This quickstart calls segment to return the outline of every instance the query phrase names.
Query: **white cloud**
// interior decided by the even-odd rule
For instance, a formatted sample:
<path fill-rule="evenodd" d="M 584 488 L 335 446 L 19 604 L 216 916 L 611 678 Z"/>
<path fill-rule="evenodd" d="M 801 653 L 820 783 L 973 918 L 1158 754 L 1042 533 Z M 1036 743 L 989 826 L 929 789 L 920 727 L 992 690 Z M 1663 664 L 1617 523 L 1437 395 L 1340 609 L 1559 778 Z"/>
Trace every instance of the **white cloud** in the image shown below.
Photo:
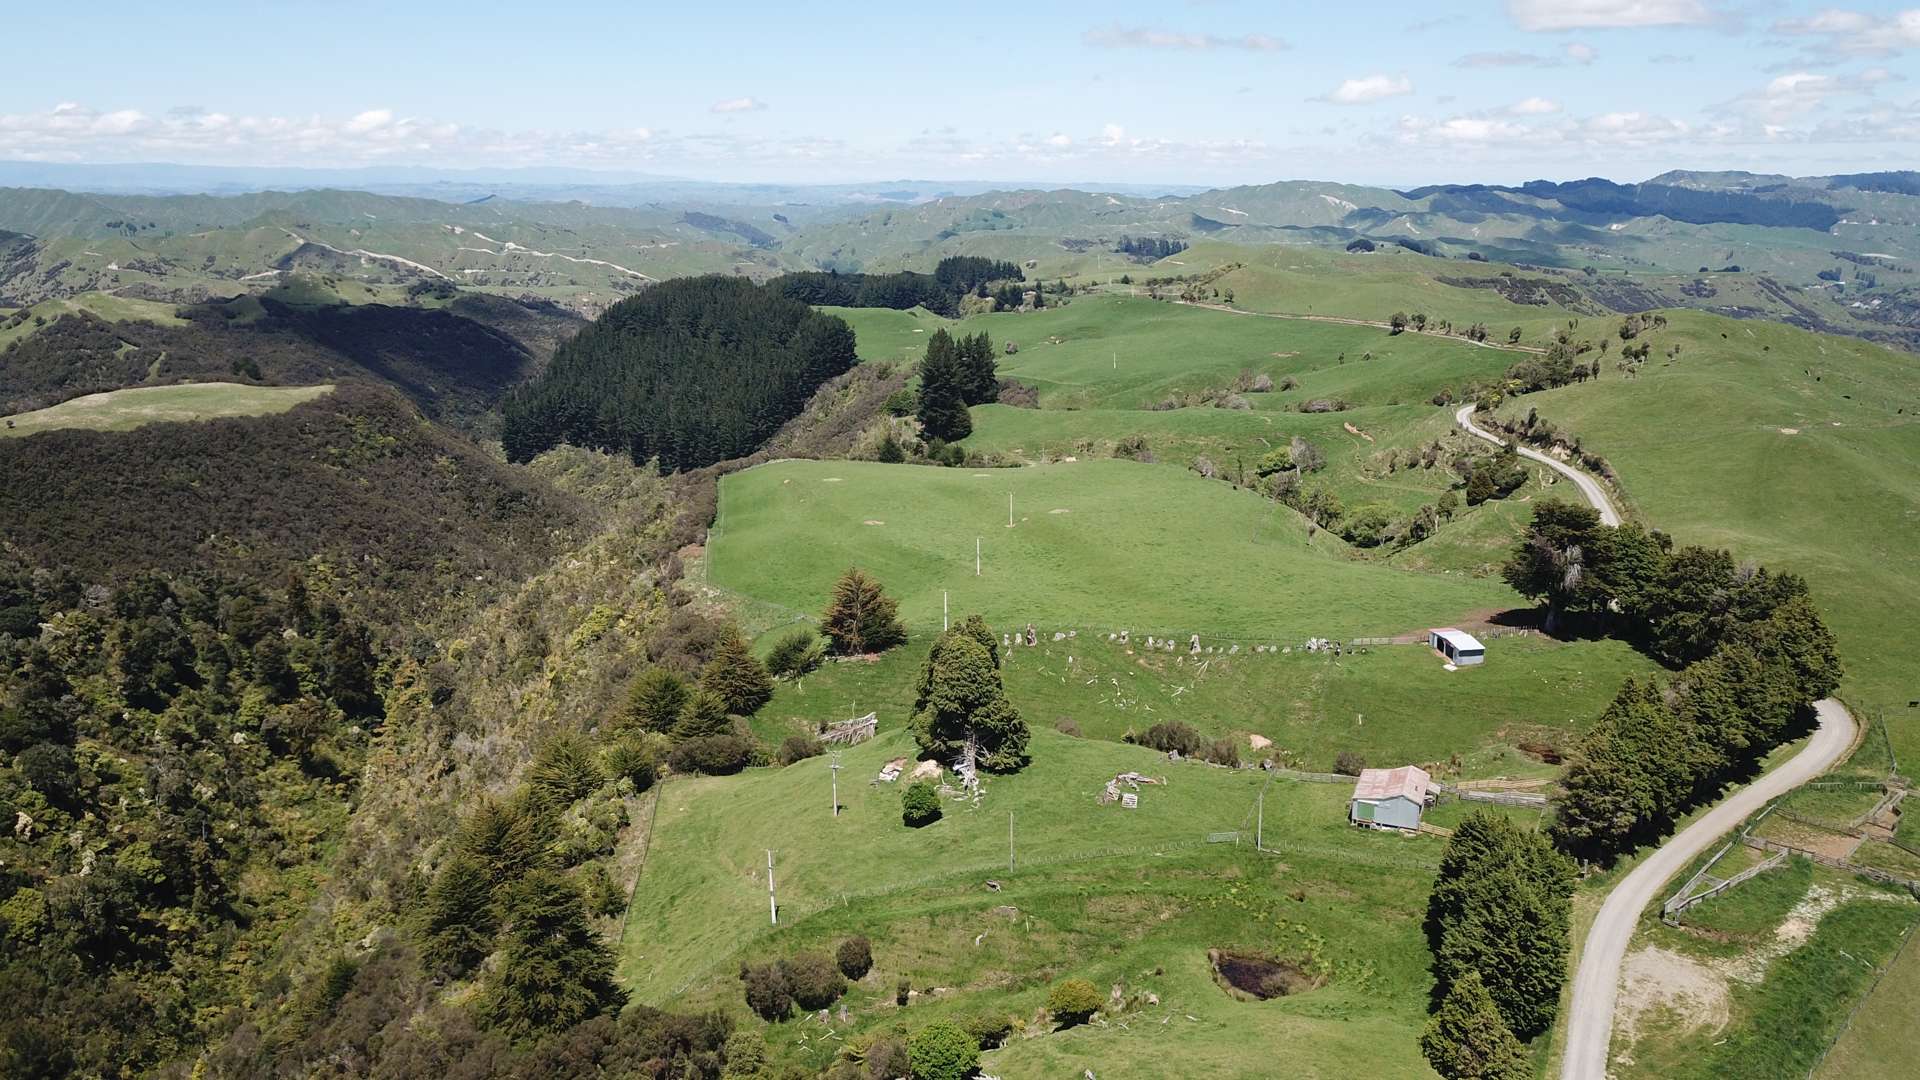
<path fill-rule="evenodd" d="M 709 111 L 716 114 L 723 114 L 758 111 L 768 108 L 766 103 L 754 97 L 744 96 L 717 101 L 711 106 Z"/>
<path fill-rule="evenodd" d="M 1706 24 L 1715 21 L 1717 13 L 1701 0 L 1508 0 L 1509 15 L 1521 29 L 1531 31 L 1552 31 Z"/>
<path fill-rule="evenodd" d="M 1527 116 L 1547 115 L 1559 112 L 1561 107 L 1558 103 L 1546 98 L 1536 96 L 1520 101 L 1507 110 L 1514 115 Z"/>
<path fill-rule="evenodd" d="M 1369 104 L 1391 97 L 1407 95 L 1413 93 L 1413 84 L 1406 76 L 1374 75 L 1344 80 L 1339 86 L 1317 100 L 1343 105 L 1362 105 Z"/>
<path fill-rule="evenodd" d="M 1285 40 L 1264 33 L 1250 33 L 1234 36 L 1184 32 L 1148 27 L 1126 27 L 1116 24 L 1110 27 L 1087 30 L 1082 36 L 1083 44 L 1104 48 L 1134 48 L 1186 50 L 1238 49 L 1253 51 L 1281 51 L 1291 47 Z"/>
<path fill-rule="evenodd" d="M 1771 26 L 1774 33 L 1788 36 L 1814 38 L 1816 51 L 1837 55 L 1860 56 L 1887 56 L 1920 47 L 1920 7 L 1886 15 L 1835 9 L 1824 10 L 1809 18 L 1782 20 Z"/>
<path fill-rule="evenodd" d="M 1567 64 L 1590 65 L 1598 56 L 1597 50 L 1583 43 L 1574 42 L 1564 45 L 1559 55 L 1519 50 L 1477 52 L 1461 56 L 1453 62 L 1453 66 L 1465 68 L 1531 67 L 1540 68 L 1560 67 Z"/>
<path fill-rule="evenodd" d="M 1047 145 L 1058 148 L 1063 148 L 1073 146 L 1073 139 L 1069 136 L 1056 132 L 1049 137 L 1046 141 Z"/>

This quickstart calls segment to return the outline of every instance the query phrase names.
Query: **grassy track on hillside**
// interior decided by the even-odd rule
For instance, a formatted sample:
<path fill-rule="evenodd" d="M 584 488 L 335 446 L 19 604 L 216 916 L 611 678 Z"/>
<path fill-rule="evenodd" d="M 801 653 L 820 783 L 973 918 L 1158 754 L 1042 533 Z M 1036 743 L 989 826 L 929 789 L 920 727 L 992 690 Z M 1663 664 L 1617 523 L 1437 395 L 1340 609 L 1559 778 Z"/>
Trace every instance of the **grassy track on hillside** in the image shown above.
<path fill-rule="evenodd" d="M 1120 461 L 1091 461 L 1018 469 L 974 470 L 788 460 L 729 476 L 722 482 L 720 517 L 709 551 L 711 583 L 802 613 L 815 612 L 835 578 L 851 564 L 869 568 L 901 602 L 905 621 L 921 629 L 939 625 L 943 589 L 955 614 L 981 613 L 997 625 L 1129 629 L 1138 634 L 1205 634 L 1292 643 L 1314 636 L 1338 638 L 1396 634 L 1518 604 L 1519 598 L 1499 582 L 1403 572 L 1350 560 L 1338 540 L 1323 533 L 1309 540 L 1297 519 L 1262 497 L 1188 474 Z M 974 576 L 975 538 L 982 549 L 981 576 Z M 1016 526 L 1008 528 L 1008 494 L 1013 496 Z"/>
<path fill-rule="evenodd" d="M 831 818 L 825 759 L 735 777 L 672 781 L 663 794 L 652 850 L 626 923 L 619 974 L 640 1002 L 727 1008 L 749 1025 L 735 973 L 738 964 L 825 946 L 855 931 L 873 937 L 876 969 L 845 998 L 850 1017 L 829 1040 L 811 1020 L 793 1020 L 764 1029 L 780 1057 L 818 1067 L 852 1034 L 986 1014 L 1031 1018 L 1054 978 L 1087 977 L 1103 990 L 1117 981 L 1161 999 L 1111 1023 L 1054 1035 L 1042 1027 L 987 1057 L 986 1071 L 1005 1076 L 1066 1075 L 1190 1076 L 1193 1061 L 1210 1062 L 1226 1075 L 1248 1075 L 1270 1065 L 1275 1045 L 1290 1046 L 1291 1075 L 1341 1077 L 1362 1057 L 1376 1076 L 1426 1076 L 1416 1043 L 1428 982 L 1419 921 L 1440 841 L 1357 831 L 1344 823 L 1345 786 L 1274 782 L 1265 795 L 1265 836 L 1275 855 L 1204 841 L 1209 832 L 1246 828 L 1264 774 L 1168 762 L 1152 751 L 1037 732 L 1031 766 L 1015 777 L 988 777 L 983 805 L 948 802 L 944 819 L 920 831 L 900 824 L 898 785 L 868 785 L 883 762 L 912 752 L 898 728 L 843 754 L 840 818 Z M 1294 997 L 1258 1003 L 1234 1001 L 1213 983 L 1204 952 L 1210 947 L 1257 948 L 1299 959 L 1326 975 L 1327 985 Z M 1095 802 L 1104 781 L 1127 769 L 1167 779 L 1143 788 L 1137 811 Z M 774 849 L 782 923 L 768 926 L 765 859 Z M 903 1012 L 892 1003 L 894 982 L 903 977 L 922 993 Z M 1018 869 L 1007 868 L 1007 813 L 1013 813 Z"/>
<path fill-rule="evenodd" d="M 333 390 L 331 385 L 295 387 L 261 386 L 227 383 L 202 383 L 171 386 L 131 388 L 79 397 L 48 408 L 7 417 L 0 436 L 21 437 L 47 431 L 67 429 L 125 431 L 153 423 L 188 421 L 281 413 Z"/>

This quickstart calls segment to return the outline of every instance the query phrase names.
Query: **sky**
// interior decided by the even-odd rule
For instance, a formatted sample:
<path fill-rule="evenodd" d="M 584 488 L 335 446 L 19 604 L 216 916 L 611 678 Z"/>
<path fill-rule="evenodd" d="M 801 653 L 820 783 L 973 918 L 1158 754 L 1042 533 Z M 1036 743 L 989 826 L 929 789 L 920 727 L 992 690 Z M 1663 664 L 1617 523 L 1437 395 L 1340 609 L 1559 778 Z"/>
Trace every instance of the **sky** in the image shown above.
<path fill-rule="evenodd" d="M 1453 3 L 1026 0 L 1017 4 L 722 3 L 273 0 L 234 3 L 97 0 L 82 7 L 38 3 L 8 12 L 6 78 L 0 81 L 0 160 L 341 167 L 410 165 L 449 169 L 567 166 L 722 181 L 859 182 L 894 178 L 1223 185 L 1301 178 L 1390 185 L 1602 176 L 1631 181 L 1676 167 L 1808 174 L 1920 167 L 1920 6 L 1803 4 L 1789 0 L 1457 0 Z"/>

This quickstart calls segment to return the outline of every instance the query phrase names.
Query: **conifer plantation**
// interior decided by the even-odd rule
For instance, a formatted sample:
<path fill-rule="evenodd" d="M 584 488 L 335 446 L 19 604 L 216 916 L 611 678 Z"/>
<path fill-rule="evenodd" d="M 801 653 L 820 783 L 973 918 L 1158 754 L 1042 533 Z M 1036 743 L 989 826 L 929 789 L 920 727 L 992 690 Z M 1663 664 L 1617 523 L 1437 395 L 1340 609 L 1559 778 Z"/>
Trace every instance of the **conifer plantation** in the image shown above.
<path fill-rule="evenodd" d="M 853 333 L 841 319 L 815 312 L 803 303 L 737 278 L 711 276 L 666 281 L 616 305 L 560 348 L 545 372 L 502 402 L 504 448 L 510 460 L 522 463 L 562 443 L 630 455 L 637 464 L 657 457 L 665 470 L 691 469 L 751 453 L 801 408 L 823 381 L 850 370 L 856 362 Z"/>

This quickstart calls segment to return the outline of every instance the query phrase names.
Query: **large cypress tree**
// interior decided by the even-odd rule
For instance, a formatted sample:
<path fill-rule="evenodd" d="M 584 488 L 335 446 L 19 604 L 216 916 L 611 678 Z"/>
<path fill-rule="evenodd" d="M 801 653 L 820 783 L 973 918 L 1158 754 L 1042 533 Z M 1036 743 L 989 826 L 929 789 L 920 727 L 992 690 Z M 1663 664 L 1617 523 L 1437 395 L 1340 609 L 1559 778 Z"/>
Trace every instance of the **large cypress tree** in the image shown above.
<path fill-rule="evenodd" d="M 1520 1038 L 1532 1038 L 1552 1025 L 1565 975 L 1574 874 L 1572 864 L 1539 835 L 1521 830 L 1507 819 L 1477 811 L 1457 828 L 1445 851 L 1428 908 L 1426 929 L 1433 956 L 1437 999 L 1446 997 L 1458 979 L 1477 971 L 1511 1030 Z"/>
<path fill-rule="evenodd" d="M 772 679 L 737 628 L 729 625 L 722 634 L 713 654 L 702 673 L 701 686 L 716 695 L 724 704 L 726 712 L 742 716 L 751 716 L 771 699 L 773 692 Z"/>
<path fill-rule="evenodd" d="M 1421 1035 L 1421 1048 L 1432 1068 L 1447 1080 L 1530 1080 L 1533 1074 L 1524 1049 L 1506 1025 L 1478 973 L 1471 971 L 1455 982 Z"/>
<path fill-rule="evenodd" d="M 1014 772 L 1027 763 L 1028 726 L 1005 695 L 992 633 L 981 618 L 975 614 L 939 636 L 930 649 L 922 674 L 910 727 L 922 752 L 951 764 L 960 761 L 970 736 L 978 742 L 977 764 L 990 771 Z"/>
<path fill-rule="evenodd" d="M 962 338 L 959 343 L 963 374 L 962 398 L 969 405 L 989 404 L 997 400 L 999 389 L 996 363 L 992 341 L 984 331 Z"/>
<path fill-rule="evenodd" d="M 905 642 L 906 634 L 897 617 L 897 601 L 885 594 L 880 584 L 859 568 L 849 568 L 836 583 L 821 622 L 821 631 L 828 638 L 833 653 L 845 656 L 878 653 Z"/>
<path fill-rule="evenodd" d="M 518 1039 L 567 1028 L 604 1012 L 617 1011 L 627 996 L 614 981 L 614 958 L 590 928 L 581 892 L 565 875 L 545 869 L 534 871 L 510 887 L 502 906 L 506 920 L 505 943 L 498 972 L 480 999 L 480 1012 L 489 1024 Z"/>
<path fill-rule="evenodd" d="M 919 392 L 917 417 L 927 437 L 953 442 L 966 438 L 973 430 L 964 391 L 968 381 L 960 349 L 943 327 L 936 331 L 928 343 L 920 368 L 921 387 Z"/>
<path fill-rule="evenodd" d="M 1694 787 L 1695 769 L 1707 765 L 1705 749 L 1697 747 L 1693 734 L 1667 704 L 1659 686 L 1652 680 L 1629 679 L 1585 736 L 1562 782 L 1564 787 L 1550 832 L 1559 848 L 1590 858 L 1607 860 L 1659 835 L 1681 810 Z"/>

